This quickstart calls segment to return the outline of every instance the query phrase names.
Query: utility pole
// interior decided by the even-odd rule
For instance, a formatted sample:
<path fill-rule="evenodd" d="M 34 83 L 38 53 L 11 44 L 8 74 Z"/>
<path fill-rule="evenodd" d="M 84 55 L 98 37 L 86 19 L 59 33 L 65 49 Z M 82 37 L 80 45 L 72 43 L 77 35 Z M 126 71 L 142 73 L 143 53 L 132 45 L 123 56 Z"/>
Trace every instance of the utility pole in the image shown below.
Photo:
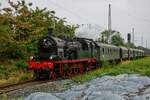
<path fill-rule="evenodd" d="M 92 25 L 90 23 L 89 25 L 89 29 L 91 29 Z"/>
<path fill-rule="evenodd" d="M 143 48 L 143 34 L 141 37 L 141 45 Z"/>
<path fill-rule="evenodd" d="M 134 28 L 132 28 L 132 42 L 134 45 Z"/>
<path fill-rule="evenodd" d="M 146 49 L 147 47 L 147 39 L 146 41 Z"/>

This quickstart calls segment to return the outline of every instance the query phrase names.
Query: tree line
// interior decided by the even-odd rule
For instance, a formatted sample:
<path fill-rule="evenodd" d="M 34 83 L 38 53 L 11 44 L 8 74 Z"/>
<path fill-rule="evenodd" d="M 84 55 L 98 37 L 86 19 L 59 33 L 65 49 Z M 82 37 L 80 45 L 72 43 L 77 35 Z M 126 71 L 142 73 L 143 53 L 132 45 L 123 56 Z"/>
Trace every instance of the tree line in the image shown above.
<path fill-rule="evenodd" d="M 127 44 L 121 36 L 121 33 L 119 31 L 113 30 L 111 31 L 105 30 L 100 34 L 100 38 L 97 40 L 103 43 L 108 43 L 109 42 L 111 44 L 118 46 L 124 46 L 130 48 L 128 47 L 135 48 L 136 48 L 135 44 L 131 43 L 128 43 L 127 41 Z"/>
<path fill-rule="evenodd" d="M 53 33 L 52 35 L 57 37 L 60 36 L 74 37 L 77 26 L 73 25 L 67 25 L 66 22 L 67 24 L 66 18 L 60 18 L 55 15 L 55 11 L 51 10 L 51 11 L 46 9 L 46 8 L 41 9 L 38 7 L 34 8 L 32 7 L 33 3 L 26 3 L 25 0 L 21 0 L 23 1 L 17 1 L 16 3 L 10 2 L 9 3 L 9 7 L 4 8 L 0 10 L 0 60 L 11 59 L 28 59 L 29 56 L 34 54 L 38 52 L 37 47 L 37 43 L 40 38 L 46 35 L 47 35 L 48 28 L 53 28 Z M 98 41 L 105 43 L 107 43 L 108 37 L 108 36 L 112 34 L 109 33 L 117 33 L 110 38 L 111 44 L 113 44 L 118 46 L 135 47 L 135 45 L 131 43 L 125 43 L 123 38 L 121 37 L 120 32 L 116 31 L 108 32 L 110 31 L 106 30 L 101 33 L 100 39 L 99 37 Z"/>
<path fill-rule="evenodd" d="M 45 8 L 41 9 L 38 7 L 37 6 L 34 10 L 32 7 L 32 3 L 26 3 L 25 0 L 21 0 L 23 1 L 18 1 L 16 2 L 17 3 L 9 2 L 10 7 L 4 8 L 0 10 L 0 58 L 3 59 L 9 59 L 14 58 L 16 59 L 25 58 L 30 55 L 36 52 L 36 44 L 39 38 L 47 34 L 47 30 L 48 28 L 52 28 L 54 29 L 52 35 L 55 36 L 68 35 L 66 36 L 72 37 L 74 36 L 75 30 L 77 27 L 74 25 L 67 25 L 66 23 L 66 19 L 64 18 L 60 18 L 55 15 L 55 11 L 51 10 L 53 11 L 48 10 Z"/>

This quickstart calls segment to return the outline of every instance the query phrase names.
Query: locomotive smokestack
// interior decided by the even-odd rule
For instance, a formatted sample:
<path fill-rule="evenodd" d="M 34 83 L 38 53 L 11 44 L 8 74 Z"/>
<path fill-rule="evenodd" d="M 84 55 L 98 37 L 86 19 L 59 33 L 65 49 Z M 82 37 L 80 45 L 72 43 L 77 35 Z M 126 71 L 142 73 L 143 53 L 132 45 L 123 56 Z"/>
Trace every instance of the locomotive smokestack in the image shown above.
<path fill-rule="evenodd" d="M 53 28 L 48 28 L 48 36 L 50 36 L 51 37 L 53 32 Z"/>

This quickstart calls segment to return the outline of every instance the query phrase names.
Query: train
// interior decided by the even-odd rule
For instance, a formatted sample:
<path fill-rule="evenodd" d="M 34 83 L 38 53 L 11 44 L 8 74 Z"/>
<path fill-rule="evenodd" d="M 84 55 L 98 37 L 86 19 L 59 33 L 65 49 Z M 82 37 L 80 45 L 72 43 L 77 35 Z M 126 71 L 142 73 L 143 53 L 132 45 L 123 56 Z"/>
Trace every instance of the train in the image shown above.
<path fill-rule="evenodd" d="M 55 80 L 59 77 L 67 77 L 78 74 L 81 74 L 87 71 L 88 71 L 98 68 L 96 67 L 101 67 L 103 62 L 110 61 L 118 61 L 118 62 L 123 60 L 140 58 L 145 56 L 145 51 L 143 50 L 131 48 L 127 48 L 122 46 L 117 46 L 94 41 L 95 40 L 84 38 L 76 37 L 69 39 L 71 38 L 57 37 L 53 37 L 52 34 L 53 33 L 52 29 L 49 29 L 48 34 L 48 35 L 39 39 L 38 45 L 37 45 L 39 53 L 33 56 L 31 56 L 29 62 L 28 60 L 29 68 L 29 69 L 34 71 L 35 78 L 38 80 L 42 78 L 53 79 Z"/>

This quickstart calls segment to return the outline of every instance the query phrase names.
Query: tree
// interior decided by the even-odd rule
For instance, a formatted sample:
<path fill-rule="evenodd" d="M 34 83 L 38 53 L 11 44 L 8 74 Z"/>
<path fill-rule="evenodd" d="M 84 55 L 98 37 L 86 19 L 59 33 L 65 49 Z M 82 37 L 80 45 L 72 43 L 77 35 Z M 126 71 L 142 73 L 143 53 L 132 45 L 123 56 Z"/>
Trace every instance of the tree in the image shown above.
<path fill-rule="evenodd" d="M 135 48 L 136 47 L 135 44 L 131 43 L 126 43 L 125 46 L 129 48 Z"/>
<path fill-rule="evenodd" d="M 6 58 L 11 58 L 9 59 L 13 58 L 17 58 L 21 57 L 21 53 L 22 53 L 19 46 L 14 42 L 12 36 L 9 32 L 11 31 L 10 27 L 9 26 L 8 27 L 9 23 L 6 17 L 2 15 L 0 15 L 0 60 L 2 60 Z"/>
<path fill-rule="evenodd" d="M 72 37 L 74 36 L 75 31 L 76 27 L 73 25 L 66 25 L 67 22 L 66 22 L 64 18 L 59 18 L 56 16 L 55 15 L 55 11 L 50 11 L 45 8 L 43 9 L 36 7 L 36 9 L 31 9 L 32 3 L 27 3 L 23 0 L 21 1 L 16 2 L 18 3 L 9 2 L 10 7 L 6 8 L 3 8 L 2 12 L 1 10 L 0 13 L 0 29 L 1 35 L 0 33 L 0 38 L 2 38 L 0 42 L 3 45 L 0 48 L 2 51 L 0 54 L 1 54 L 6 51 L 5 50 L 4 47 L 2 47 L 7 44 L 7 47 L 12 48 L 8 50 L 13 50 L 11 51 L 15 52 L 12 47 L 12 46 L 14 47 L 23 49 L 24 53 L 27 53 L 27 51 L 32 53 L 36 48 L 36 44 L 41 37 L 47 35 L 48 32 L 47 31 L 49 27 L 54 28 L 54 33 L 52 34 L 53 36 L 66 35 Z M 3 42 L 4 40 L 5 42 L 5 43 Z M 6 55 L 8 54 L 6 53 L 5 53 Z"/>
<path fill-rule="evenodd" d="M 99 40 L 104 43 L 107 43 L 108 37 L 110 34 L 111 33 L 107 30 L 106 30 L 102 32 L 100 37 Z"/>
<path fill-rule="evenodd" d="M 74 25 L 65 25 L 66 21 L 64 20 L 67 18 L 61 18 L 63 19 L 58 20 L 56 24 L 55 22 L 54 35 L 55 36 L 65 36 L 70 37 L 70 38 L 75 36 L 75 29 L 78 28 Z"/>
<path fill-rule="evenodd" d="M 99 38 L 100 42 L 107 43 L 109 41 L 111 42 L 109 43 L 119 46 L 120 45 L 124 45 L 124 41 L 122 37 L 121 39 L 120 33 L 121 34 L 120 32 L 114 30 L 110 32 L 107 30 L 106 30 L 101 33 L 101 37 Z"/>
<path fill-rule="evenodd" d="M 111 40 L 111 44 L 118 46 L 124 46 L 124 42 L 123 37 L 122 39 L 119 32 L 118 34 L 117 34 L 113 36 L 112 36 Z"/>
<path fill-rule="evenodd" d="M 22 1 L 18 1 L 15 5 L 13 2 L 9 2 L 9 3 L 11 7 L 3 9 L 5 17 L 9 20 L 10 27 L 12 31 L 11 32 L 13 35 L 14 40 L 19 44 L 27 44 L 31 42 L 34 36 L 34 39 L 37 39 L 41 37 L 47 33 L 47 29 L 50 27 L 53 27 L 54 29 L 54 34 L 52 35 L 57 36 L 67 34 L 64 32 L 70 32 L 69 34 L 70 36 L 74 36 L 75 27 L 70 25 L 65 25 L 66 22 L 64 18 L 59 18 L 55 16 L 55 12 L 53 11 L 49 11 L 45 8 L 43 9 L 39 9 L 37 6 L 36 9 L 31 9 L 32 3 L 28 3 L 28 4 L 23 0 Z"/>

